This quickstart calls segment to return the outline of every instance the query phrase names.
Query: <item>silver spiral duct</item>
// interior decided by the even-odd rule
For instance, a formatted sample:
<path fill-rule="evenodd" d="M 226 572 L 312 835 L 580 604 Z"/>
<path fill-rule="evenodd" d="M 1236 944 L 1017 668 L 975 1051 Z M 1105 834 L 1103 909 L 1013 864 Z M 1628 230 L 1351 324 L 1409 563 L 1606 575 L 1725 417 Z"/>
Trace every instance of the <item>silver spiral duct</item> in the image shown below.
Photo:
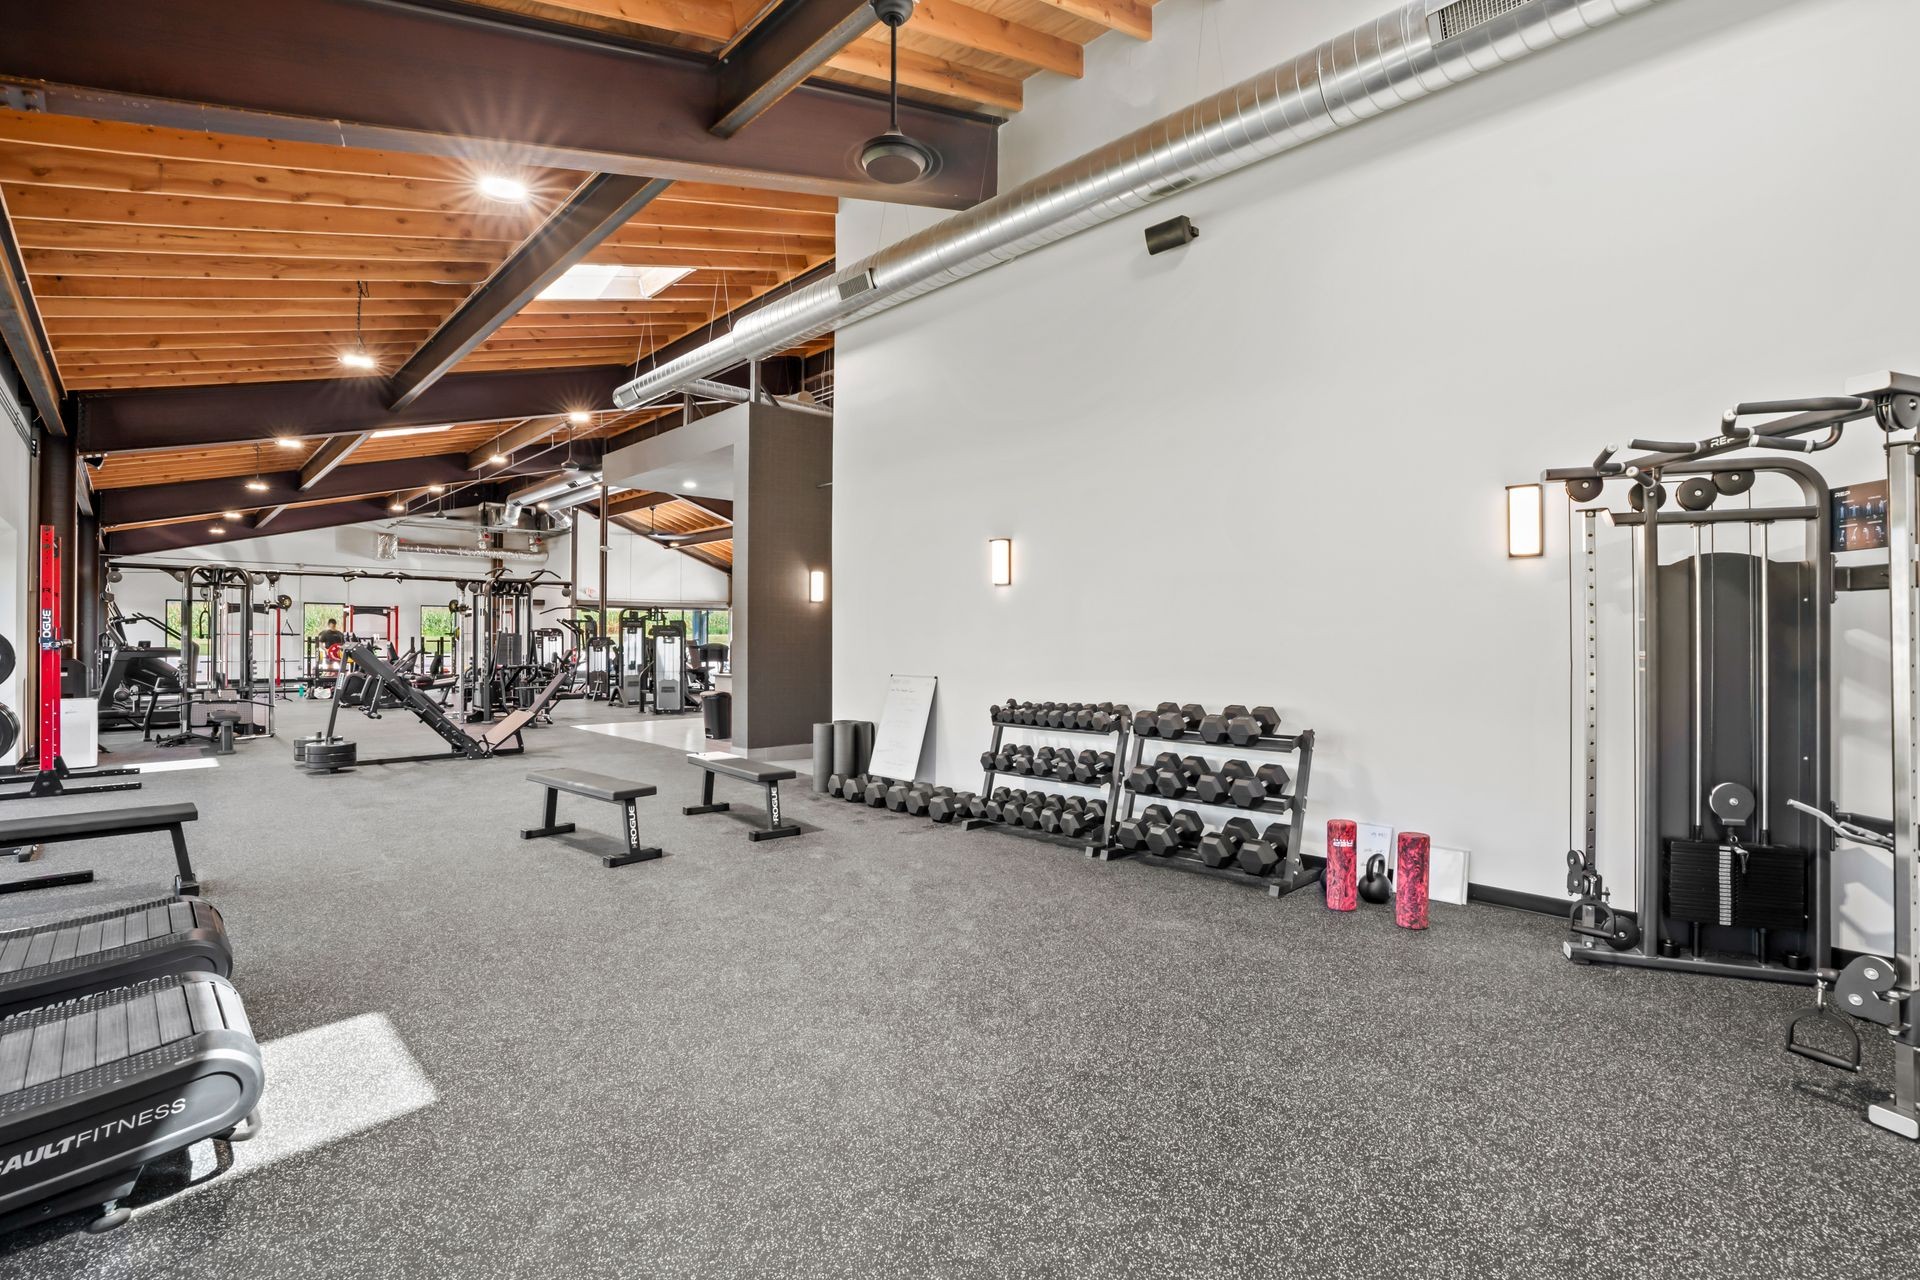
<path fill-rule="evenodd" d="M 648 404 L 712 374 L 785 349 L 1186 190 L 1556 45 L 1651 5 L 1657 0 L 1415 0 L 1291 60 L 916 234 L 742 319 L 728 334 L 619 387 L 612 398 L 622 410 Z"/>

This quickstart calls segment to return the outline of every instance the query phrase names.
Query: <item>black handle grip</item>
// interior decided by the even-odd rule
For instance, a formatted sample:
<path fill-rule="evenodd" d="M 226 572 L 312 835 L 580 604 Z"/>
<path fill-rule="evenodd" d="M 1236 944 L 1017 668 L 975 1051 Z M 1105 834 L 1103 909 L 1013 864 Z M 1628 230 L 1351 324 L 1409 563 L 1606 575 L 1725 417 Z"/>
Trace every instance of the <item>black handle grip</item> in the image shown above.
<path fill-rule="evenodd" d="M 1691 455 L 1700 451 L 1701 447 L 1700 442 L 1677 442 L 1641 439 L 1631 441 L 1630 447 L 1636 450 L 1652 452 Z"/>
<path fill-rule="evenodd" d="M 1857 1030 L 1842 1020 L 1834 1018 L 1850 1038 L 1851 1056 L 1839 1055 L 1798 1040 L 1796 1034 L 1798 1027 L 1805 1021 L 1833 1018 L 1823 1006 L 1816 1005 L 1804 1010 L 1787 1024 L 1785 1035 L 1785 1048 L 1789 1053 L 1829 1067 L 1857 1074 L 1861 1068 L 1861 1043 Z"/>
<path fill-rule="evenodd" d="M 1730 422 L 1737 417 L 1808 413 L 1863 413 L 1872 410 L 1871 402 L 1861 397 L 1815 397 L 1811 398 L 1740 403 L 1729 411 L 1726 420 Z"/>

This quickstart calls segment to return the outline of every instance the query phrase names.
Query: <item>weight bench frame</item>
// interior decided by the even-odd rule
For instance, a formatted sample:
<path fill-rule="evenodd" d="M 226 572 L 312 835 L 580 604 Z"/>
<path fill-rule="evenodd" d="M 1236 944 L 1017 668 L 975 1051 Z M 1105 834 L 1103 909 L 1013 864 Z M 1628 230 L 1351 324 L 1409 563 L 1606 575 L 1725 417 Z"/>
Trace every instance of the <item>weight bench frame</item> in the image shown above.
<path fill-rule="evenodd" d="M 782 825 L 779 790 L 779 780 L 763 783 L 766 793 L 767 826 L 763 829 L 749 831 L 748 839 L 755 842 L 796 836 L 804 833 L 798 825 Z M 703 773 L 702 801 L 699 805 L 683 807 L 682 813 L 689 816 L 731 811 L 731 803 L 714 801 L 714 784 L 718 771 L 696 758 L 693 762 Z"/>
<path fill-rule="evenodd" d="M 194 818 L 168 822 L 159 821 L 102 832 L 97 831 L 37 837 L 23 845 L 5 847 L 23 849 L 17 860 L 23 862 L 38 860 L 40 846 L 92 839 L 110 839 L 122 836 L 146 834 L 164 830 L 170 835 L 177 866 L 175 891 L 182 896 L 200 896 L 202 887 L 192 866 L 184 832 L 184 821 L 197 820 L 197 812 Z M 0 894 L 94 882 L 92 869 L 48 874 L 0 884 Z"/>
<path fill-rule="evenodd" d="M 634 796 L 613 803 L 622 804 L 624 811 L 623 834 L 626 848 L 624 853 L 594 853 L 610 868 L 663 857 L 662 848 L 645 846 L 640 842 L 637 800 L 645 796 Z M 570 834 L 577 830 L 576 823 L 558 823 L 558 797 L 563 788 L 541 781 L 544 793 L 542 826 L 523 829 L 519 833 L 523 840 Z M 590 799 L 601 798 L 568 789 L 568 793 Z M 648 787 L 644 795 L 649 796 L 658 793 L 656 788 Z"/>

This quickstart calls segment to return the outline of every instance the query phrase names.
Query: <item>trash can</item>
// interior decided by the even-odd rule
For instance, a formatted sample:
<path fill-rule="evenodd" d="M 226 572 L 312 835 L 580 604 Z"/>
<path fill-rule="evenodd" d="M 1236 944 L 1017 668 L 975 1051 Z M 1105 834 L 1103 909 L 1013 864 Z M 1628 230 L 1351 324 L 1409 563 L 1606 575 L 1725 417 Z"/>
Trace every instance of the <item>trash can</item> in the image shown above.
<path fill-rule="evenodd" d="M 729 739 L 731 735 L 731 712 L 732 696 L 730 692 L 721 691 L 708 693 L 703 699 L 704 715 L 704 731 L 706 739 Z"/>

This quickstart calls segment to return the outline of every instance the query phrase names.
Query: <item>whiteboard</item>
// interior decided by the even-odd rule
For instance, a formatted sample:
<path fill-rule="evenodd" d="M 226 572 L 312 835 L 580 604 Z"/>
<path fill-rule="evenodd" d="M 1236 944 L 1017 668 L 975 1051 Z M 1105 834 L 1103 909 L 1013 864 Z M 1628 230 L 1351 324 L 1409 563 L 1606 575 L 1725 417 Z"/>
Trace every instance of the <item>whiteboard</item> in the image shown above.
<path fill-rule="evenodd" d="M 938 677 L 893 675 L 890 680 L 882 713 L 877 729 L 874 748 L 867 769 L 868 776 L 914 781 L 922 751 Z"/>

